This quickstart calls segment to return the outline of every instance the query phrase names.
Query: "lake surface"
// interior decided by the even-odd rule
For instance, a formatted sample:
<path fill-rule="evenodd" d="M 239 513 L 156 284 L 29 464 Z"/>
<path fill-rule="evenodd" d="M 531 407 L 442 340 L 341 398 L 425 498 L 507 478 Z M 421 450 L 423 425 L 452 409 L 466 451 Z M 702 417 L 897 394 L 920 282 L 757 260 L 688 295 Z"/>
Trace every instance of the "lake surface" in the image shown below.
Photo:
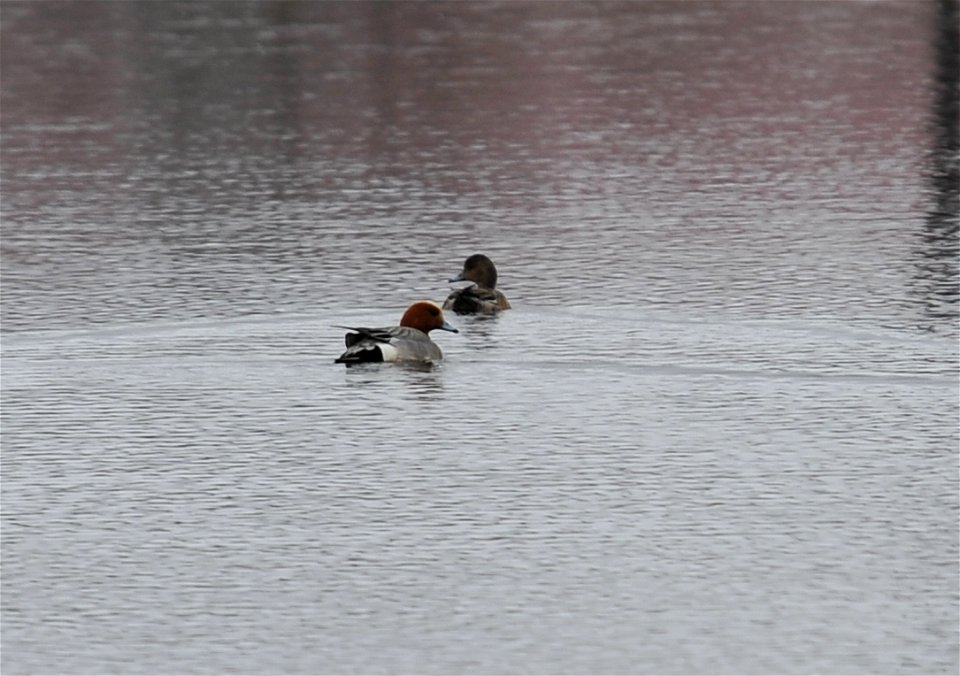
<path fill-rule="evenodd" d="M 2 192 L 2 670 L 4 674 L 457 673 L 958 673 L 958 256 L 956 3 L 912 2 L 339 3 L 7 2 L 0 5 Z M 346 325 L 391 325 L 415 299 L 443 299 L 465 256 L 491 255 L 514 309 L 494 319 L 449 316 L 462 333 L 435 336 L 446 358 L 436 369 L 335 365 Z"/>

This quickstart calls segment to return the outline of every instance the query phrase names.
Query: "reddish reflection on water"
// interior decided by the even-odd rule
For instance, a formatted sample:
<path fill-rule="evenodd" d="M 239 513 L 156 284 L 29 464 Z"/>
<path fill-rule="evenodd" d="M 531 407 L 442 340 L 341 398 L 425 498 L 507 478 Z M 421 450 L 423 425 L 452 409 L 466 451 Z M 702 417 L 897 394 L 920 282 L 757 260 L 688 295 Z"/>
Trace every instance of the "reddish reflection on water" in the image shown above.
<path fill-rule="evenodd" d="M 44 321 L 117 320 L 147 304 L 160 316 L 205 313 L 191 299 L 212 267 L 228 282 L 217 293 L 245 286 L 246 311 L 290 308 L 294 295 L 370 305 L 384 292 L 384 278 L 371 279 L 371 267 L 398 258 L 433 275 L 476 248 L 506 260 L 529 303 L 607 303 L 638 296 L 655 305 L 739 308 L 765 315 L 840 312 L 845 318 L 953 330 L 956 309 L 956 219 L 934 203 L 956 198 L 948 181 L 929 182 L 945 119 L 931 116 L 935 99 L 935 6 L 918 3 L 712 3 L 273 3 L 262 4 L 94 3 L 6 5 L 3 11 L 4 328 L 13 329 Z M 137 300 L 124 310 L 97 296 L 125 257 L 132 262 Z M 56 282 L 85 291 L 82 303 L 54 303 Z M 256 262 L 279 283 L 251 288 L 246 265 Z M 929 213 L 948 225 L 930 229 Z M 361 272 L 340 284 L 345 268 Z"/>

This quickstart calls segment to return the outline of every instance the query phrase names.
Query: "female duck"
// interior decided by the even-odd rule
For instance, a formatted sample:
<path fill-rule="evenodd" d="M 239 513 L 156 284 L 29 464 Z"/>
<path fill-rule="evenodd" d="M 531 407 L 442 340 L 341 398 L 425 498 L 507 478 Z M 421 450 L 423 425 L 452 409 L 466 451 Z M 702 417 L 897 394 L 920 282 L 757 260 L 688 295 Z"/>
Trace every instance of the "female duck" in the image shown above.
<path fill-rule="evenodd" d="M 444 302 L 443 309 L 452 311 L 458 314 L 495 314 L 502 310 L 510 309 L 511 305 L 503 293 L 496 289 L 497 271 L 493 263 L 486 255 L 474 254 L 466 259 L 462 271 L 449 282 L 470 281 L 475 285 L 453 291 Z"/>
<path fill-rule="evenodd" d="M 334 363 L 354 364 L 368 362 L 388 362 L 399 361 L 434 362 L 442 359 L 442 353 L 438 345 L 429 338 L 429 332 L 434 329 L 438 329 L 459 333 L 458 329 L 446 322 L 441 308 L 435 303 L 428 301 L 421 301 L 413 304 L 406 310 L 398 326 L 382 328 L 364 328 L 342 327 L 354 332 L 345 334 L 346 350 Z"/>

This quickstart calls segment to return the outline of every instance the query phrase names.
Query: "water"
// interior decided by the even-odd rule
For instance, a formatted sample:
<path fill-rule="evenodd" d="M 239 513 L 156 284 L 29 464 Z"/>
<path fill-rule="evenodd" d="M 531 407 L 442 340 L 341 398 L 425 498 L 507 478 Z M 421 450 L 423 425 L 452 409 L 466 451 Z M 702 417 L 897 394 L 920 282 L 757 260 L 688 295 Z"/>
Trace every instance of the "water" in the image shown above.
<path fill-rule="evenodd" d="M 2 672 L 7 673 L 956 673 L 958 669 L 958 493 L 956 43 L 949 3 L 73 3 L 4 3 L 2 7 Z M 436 336 L 447 357 L 438 369 L 336 366 L 344 324 L 393 324 L 412 300 L 444 297 L 464 257 L 479 250 L 493 257 L 514 309 L 493 320 L 451 317 L 462 333 Z"/>

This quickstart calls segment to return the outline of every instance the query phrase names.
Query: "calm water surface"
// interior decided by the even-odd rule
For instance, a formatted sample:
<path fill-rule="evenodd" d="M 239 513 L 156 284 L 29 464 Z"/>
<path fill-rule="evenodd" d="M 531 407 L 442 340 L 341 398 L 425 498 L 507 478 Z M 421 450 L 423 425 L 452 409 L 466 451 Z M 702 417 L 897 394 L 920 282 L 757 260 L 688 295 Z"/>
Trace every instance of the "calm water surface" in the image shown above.
<path fill-rule="evenodd" d="M 2 673 L 956 673 L 958 669 L 958 504 L 956 4 L 916 2 L 852 3 L 21 3 L 0 5 L 2 83 Z M 447 357 L 438 369 L 335 366 L 344 333 L 331 325 L 392 325 L 412 300 L 444 297 L 464 257 L 479 250 L 494 258 L 513 310 L 494 320 L 451 317 L 462 333 L 436 336 Z"/>

